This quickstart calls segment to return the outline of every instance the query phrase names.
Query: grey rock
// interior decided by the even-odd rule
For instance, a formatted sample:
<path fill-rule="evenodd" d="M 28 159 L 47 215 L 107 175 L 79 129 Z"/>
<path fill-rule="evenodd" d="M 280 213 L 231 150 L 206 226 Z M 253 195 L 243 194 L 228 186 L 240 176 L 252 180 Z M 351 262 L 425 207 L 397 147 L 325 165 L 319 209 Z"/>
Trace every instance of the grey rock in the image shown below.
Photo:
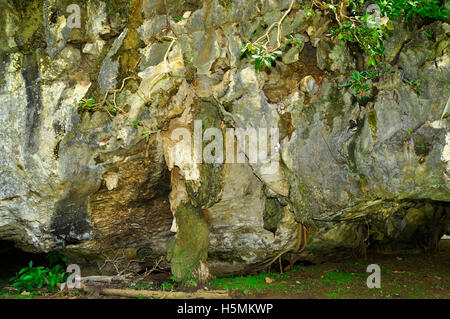
<path fill-rule="evenodd" d="M 168 245 L 178 248 L 177 267 L 183 264 L 179 231 L 187 235 L 189 225 L 174 217 L 178 207 L 190 207 L 183 213 L 194 211 L 204 227 L 198 243 L 208 254 L 208 264 L 214 274 L 227 274 L 261 269 L 276 256 L 294 248 L 303 225 L 309 229 L 308 244 L 302 253 L 292 252 L 289 258 L 315 260 L 342 253 L 362 252 L 366 244 L 379 251 L 432 249 L 439 236 L 448 231 L 448 203 L 450 199 L 450 142 L 448 108 L 450 61 L 448 57 L 449 24 L 438 22 L 425 26 L 433 30 L 434 38 L 430 39 L 411 26 L 401 25 L 386 41 L 387 62 L 396 64 L 368 83 L 372 88 L 371 100 L 363 102 L 349 88 L 343 88 L 351 71 L 359 67 L 346 46 L 328 41 L 327 33 L 331 20 L 318 12 L 309 20 L 298 3 L 282 25 L 282 38 L 292 34 L 306 42 L 303 50 L 282 43 L 283 56 L 269 69 L 257 73 L 249 58 L 239 55 L 244 41 L 253 41 L 264 32 L 263 25 L 278 21 L 291 2 L 235 0 L 225 7 L 214 1 L 202 3 L 174 1 L 174 9 L 181 10 L 186 2 L 185 20 L 170 23 L 168 34 L 177 38 L 164 62 L 170 42 L 150 41 L 168 26 L 162 1 L 144 1 L 138 19 L 124 29 L 132 11 L 110 12 L 108 3 L 89 4 L 89 20 L 82 31 L 69 33 L 64 27 L 63 17 L 51 23 L 48 16 L 55 1 L 33 2 L 39 9 L 39 19 L 20 37 L 23 24 L 15 18 L 24 8 L 13 6 L 5 12 L 5 33 L 9 39 L 0 39 L 0 98 L 3 106 L 0 121 L 0 240 L 10 240 L 24 250 L 39 252 L 62 249 L 73 258 L 94 266 L 102 253 L 111 256 L 124 253 L 133 261 L 141 251 L 151 251 L 151 261 L 165 254 Z M 186 164 L 178 161 L 170 135 L 179 127 L 192 132 L 194 119 L 203 119 L 206 127 L 231 128 L 280 128 L 279 142 L 269 157 L 269 163 L 280 163 L 276 170 L 267 175 L 261 163 L 231 164 Z M 84 97 L 102 101 L 107 90 L 117 88 L 119 66 L 129 65 L 140 58 L 139 69 L 127 70 L 139 77 L 126 83 L 120 93 L 107 96 L 107 105 L 115 103 L 120 109 L 114 117 L 103 111 L 78 112 L 74 105 Z M 196 247 L 191 247 L 190 263 L 196 263 Z M 277 31 L 270 33 L 269 45 L 274 45 Z M 420 80 L 420 90 L 408 83 L 414 79 Z"/>
<path fill-rule="evenodd" d="M 107 56 L 104 60 L 98 76 L 98 81 L 100 88 L 101 92 L 103 93 L 110 89 L 112 89 L 116 86 L 117 82 L 116 78 L 118 71 L 119 65 L 119 61 L 113 61 L 108 57 Z"/>
<path fill-rule="evenodd" d="M 299 58 L 300 49 L 296 47 L 292 47 L 283 55 L 282 59 L 283 63 L 287 64 L 291 64 L 296 62 L 300 59 Z"/>
<path fill-rule="evenodd" d="M 106 92 L 107 90 L 115 88 L 117 82 L 116 78 L 118 73 L 119 61 L 117 60 L 112 60 L 113 56 L 117 53 L 126 35 L 127 35 L 128 29 L 125 29 L 120 35 L 113 43 L 105 58 L 104 58 L 102 66 L 98 75 L 98 82 L 102 93 Z"/>

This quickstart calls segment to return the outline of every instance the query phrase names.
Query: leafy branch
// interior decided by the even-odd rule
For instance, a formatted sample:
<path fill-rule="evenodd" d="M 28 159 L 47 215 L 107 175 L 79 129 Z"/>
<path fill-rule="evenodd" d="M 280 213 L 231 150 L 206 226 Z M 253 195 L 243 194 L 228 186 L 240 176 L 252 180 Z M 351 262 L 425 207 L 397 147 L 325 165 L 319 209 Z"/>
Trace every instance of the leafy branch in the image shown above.
<path fill-rule="evenodd" d="M 257 71 L 265 67 L 271 68 L 273 63 L 277 58 L 282 55 L 282 51 L 279 50 L 271 52 L 266 49 L 265 47 L 256 45 L 251 43 L 246 43 L 241 50 L 240 55 L 241 57 L 248 52 L 251 54 L 251 58 L 255 64 L 255 70 Z"/>
<path fill-rule="evenodd" d="M 406 20 L 416 15 L 417 15 L 423 18 L 428 18 L 438 20 L 446 20 L 449 13 L 449 11 L 442 5 L 442 1 L 436 0 L 394 0 L 396 1 L 388 0 L 374 0 L 380 7 L 381 12 L 386 15 L 390 18 L 393 19 L 398 17 L 402 17 Z"/>

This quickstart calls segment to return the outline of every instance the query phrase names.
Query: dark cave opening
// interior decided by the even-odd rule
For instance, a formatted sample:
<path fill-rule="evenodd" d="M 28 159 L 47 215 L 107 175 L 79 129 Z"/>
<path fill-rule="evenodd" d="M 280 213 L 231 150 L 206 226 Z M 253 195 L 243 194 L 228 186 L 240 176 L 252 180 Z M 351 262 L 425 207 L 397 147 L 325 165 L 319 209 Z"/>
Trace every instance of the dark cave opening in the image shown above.
<path fill-rule="evenodd" d="M 28 265 L 31 260 L 34 266 L 46 266 L 48 263 L 45 253 L 34 253 L 26 252 L 16 247 L 12 241 L 0 241 L 0 290 L 5 287 L 10 285 L 10 278 L 16 275 L 20 270 Z"/>

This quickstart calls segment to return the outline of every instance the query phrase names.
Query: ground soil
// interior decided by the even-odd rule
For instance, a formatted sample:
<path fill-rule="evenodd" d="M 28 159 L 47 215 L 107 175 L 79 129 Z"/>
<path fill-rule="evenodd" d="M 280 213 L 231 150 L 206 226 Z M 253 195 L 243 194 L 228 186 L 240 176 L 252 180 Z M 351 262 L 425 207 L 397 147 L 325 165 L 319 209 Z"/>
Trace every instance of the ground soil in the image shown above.
<path fill-rule="evenodd" d="M 368 253 L 367 260 L 361 259 L 349 259 L 338 262 L 330 262 L 313 265 L 295 265 L 293 269 L 282 273 L 261 272 L 252 276 L 223 278 L 218 278 L 208 282 L 206 289 L 227 289 L 232 298 L 285 299 L 311 299 L 334 298 L 363 299 L 443 298 L 450 299 L 450 239 L 440 241 L 436 252 L 429 254 L 382 254 Z M 182 287 L 170 280 L 170 273 L 154 273 L 132 284 L 117 283 L 106 286 L 104 284 L 86 287 L 85 289 L 70 291 L 56 292 L 40 291 L 31 296 L 26 293 L 18 295 L 7 289 L 4 281 L 1 290 L 0 298 L 28 298 L 75 299 L 116 298 L 111 296 L 105 297 L 100 294 L 101 288 L 131 288 L 139 290 L 148 289 L 187 291 L 192 291 L 202 288 L 194 282 L 187 286 Z M 376 264 L 380 266 L 381 272 L 381 288 L 368 289 L 366 282 L 369 275 L 366 270 L 369 264 Z"/>

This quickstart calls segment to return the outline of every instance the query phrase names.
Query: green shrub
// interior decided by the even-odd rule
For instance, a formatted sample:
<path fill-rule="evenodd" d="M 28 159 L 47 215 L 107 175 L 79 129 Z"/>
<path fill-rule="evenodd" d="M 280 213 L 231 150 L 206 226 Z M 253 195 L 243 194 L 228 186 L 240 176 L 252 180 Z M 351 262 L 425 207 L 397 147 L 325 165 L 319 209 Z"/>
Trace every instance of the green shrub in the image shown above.
<path fill-rule="evenodd" d="M 346 42 L 357 43 L 360 47 L 369 57 L 369 66 L 376 66 L 377 61 L 381 59 L 384 55 L 383 39 L 386 33 L 388 19 L 386 18 L 384 22 L 378 21 L 374 21 L 371 15 L 365 12 L 365 6 L 364 1 L 349 1 L 349 15 L 341 17 L 342 21 L 337 28 L 332 31 L 332 39 L 338 39 Z M 446 20 L 449 12 L 441 5 L 441 1 L 437 0 L 375 0 L 375 4 L 379 4 L 382 16 L 386 16 L 392 20 L 401 17 L 406 20 L 415 16 L 437 20 Z M 342 7 L 342 1 L 339 5 L 321 4 L 332 11 L 337 18 L 337 8 Z"/>
<path fill-rule="evenodd" d="M 87 99 L 83 99 L 76 103 L 74 106 L 79 112 L 86 112 L 105 111 L 111 115 L 116 115 L 118 111 L 118 107 L 117 107 L 113 105 L 103 105 L 102 107 L 102 103 L 95 103 L 95 100 L 91 98 Z"/>
<path fill-rule="evenodd" d="M 352 72 L 350 76 L 350 81 L 342 85 L 345 87 L 349 87 L 362 102 L 366 101 L 370 98 L 371 88 L 366 81 L 375 79 L 378 75 L 378 71 L 373 71 L 367 70 L 362 72 L 356 71 Z"/>
<path fill-rule="evenodd" d="M 31 260 L 28 267 L 22 268 L 17 275 L 9 279 L 13 282 L 12 287 L 16 287 L 19 291 L 31 291 L 35 289 L 40 289 L 46 287 L 55 288 L 58 282 L 59 283 L 65 282 L 67 278 L 67 274 L 64 270 L 64 266 L 60 264 L 55 265 L 51 268 L 42 267 L 42 266 L 37 267 L 33 267 L 33 263 Z"/>
<path fill-rule="evenodd" d="M 48 261 L 50 266 L 54 266 L 59 264 L 64 265 L 67 261 L 67 257 L 62 254 L 59 252 L 50 252 L 46 257 L 46 258 Z"/>
<path fill-rule="evenodd" d="M 399 17 L 403 17 L 404 19 L 408 19 L 414 16 L 419 16 L 423 18 L 428 18 L 438 20 L 446 20 L 449 12 L 445 9 L 440 0 L 374 0 L 380 7 L 382 14 L 387 16 L 392 19 Z"/>
<path fill-rule="evenodd" d="M 364 52 L 368 54 L 369 58 L 369 66 L 376 66 L 376 63 L 384 54 L 383 38 L 385 34 L 384 27 L 380 26 L 380 27 L 369 26 L 368 22 L 371 17 L 369 14 L 362 16 L 356 16 L 349 20 L 342 21 L 342 26 L 332 31 L 332 39 L 336 38 L 343 41 L 348 42 L 357 43 Z"/>
<path fill-rule="evenodd" d="M 95 103 L 94 99 L 90 98 L 91 99 L 83 99 L 76 103 L 76 107 L 81 111 L 95 111 Z"/>
<path fill-rule="evenodd" d="M 271 68 L 272 64 L 278 57 L 282 55 L 282 51 L 277 50 L 272 52 L 263 46 L 258 45 L 253 43 L 246 43 L 243 47 L 240 52 L 241 57 L 248 53 L 250 54 L 250 57 L 253 61 L 255 65 L 255 70 L 257 71 L 262 69 L 266 67 Z"/>
<path fill-rule="evenodd" d="M 160 286 L 160 289 L 164 291 L 170 291 L 174 290 L 175 286 L 175 284 L 167 281 L 166 282 L 162 282 Z"/>
<path fill-rule="evenodd" d="M 68 275 L 65 271 L 65 263 L 67 262 L 67 258 L 59 252 L 51 252 L 46 257 L 49 263 L 49 267 L 45 267 L 41 266 L 37 267 L 33 267 L 33 262 L 30 260 L 28 267 L 22 268 L 17 275 L 11 278 L 12 286 L 18 289 L 19 292 L 24 291 L 31 291 L 35 289 L 40 289 L 46 287 L 55 288 L 58 283 L 66 282 Z"/>

